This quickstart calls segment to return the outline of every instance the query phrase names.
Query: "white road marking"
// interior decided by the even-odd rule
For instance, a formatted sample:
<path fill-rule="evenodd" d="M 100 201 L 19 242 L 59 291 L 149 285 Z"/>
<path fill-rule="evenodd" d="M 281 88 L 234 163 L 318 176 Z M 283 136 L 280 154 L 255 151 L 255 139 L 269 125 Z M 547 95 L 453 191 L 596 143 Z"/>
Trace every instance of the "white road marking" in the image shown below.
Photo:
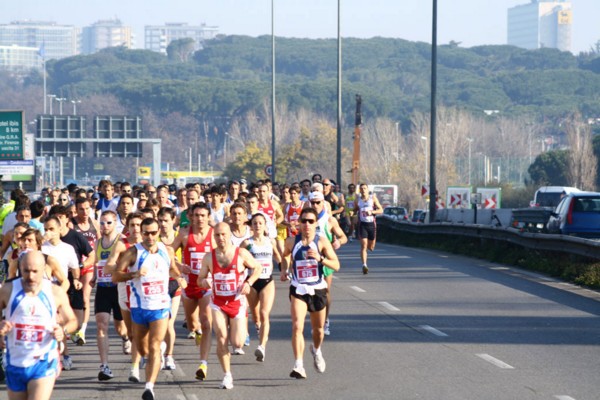
<path fill-rule="evenodd" d="M 400 311 L 400 309 L 399 309 L 387 302 L 381 302 L 377 303 L 379 304 L 385 308 L 391 311 Z"/>
<path fill-rule="evenodd" d="M 554 397 L 559 400 L 577 400 L 572 397 L 565 395 L 555 395 Z"/>
<path fill-rule="evenodd" d="M 196 394 L 192 394 L 188 396 L 188 400 L 198 400 L 198 396 L 197 398 Z"/>
<path fill-rule="evenodd" d="M 426 331 L 440 337 L 446 337 L 449 335 L 439 330 L 428 325 L 421 325 L 420 328 Z"/>
<path fill-rule="evenodd" d="M 366 291 L 363 289 L 359 287 L 355 286 L 351 286 L 350 288 L 357 292 L 361 293 L 365 293 Z"/>
<path fill-rule="evenodd" d="M 500 368 L 505 369 L 514 369 L 514 367 L 500 360 L 495 358 L 488 354 L 482 353 L 478 354 L 475 355 L 486 361 Z"/>
<path fill-rule="evenodd" d="M 178 368 L 174 370 L 172 370 L 173 375 L 174 375 L 181 378 L 185 377 L 186 375 L 182 368 Z"/>
<path fill-rule="evenodd" d="M 177 400 L 186 400 L 186 397 L 183 395 L 177 395 Z"/>
<path fill-rule="evenodd" d="M 443 258 L 449 258 L 449 256 L 447 255 L 438 255 L 438 257 Z"/>

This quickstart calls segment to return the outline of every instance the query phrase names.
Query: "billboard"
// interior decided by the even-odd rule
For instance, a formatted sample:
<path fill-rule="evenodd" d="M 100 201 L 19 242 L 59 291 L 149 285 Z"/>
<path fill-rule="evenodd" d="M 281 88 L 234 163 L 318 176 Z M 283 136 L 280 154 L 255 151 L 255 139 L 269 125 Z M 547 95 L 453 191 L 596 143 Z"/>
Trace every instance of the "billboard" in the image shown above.
<path fill-rule="evenodd" d="M 369 191 L 375 194 L 380 203 L 383 208 L 390 206 L 394 206 L 397 204 L 398 192 L 398 185 L 368 185 Z"/>
<path fill-rule="evenodd" d="M 24 160 L 24 127 L 24 111 L 0 111 L 0 160 Z"/>
<path fill-rule="evenodd" d="M 32 181 L 35 174 L 35 157 L 34 153 L 35 145 L 35 139 L 33 134 L 26 134 L 25 137 L 24 156 L 24 160 L 4 160 L 0 161 L 0 175 L 3 181 Z"/>

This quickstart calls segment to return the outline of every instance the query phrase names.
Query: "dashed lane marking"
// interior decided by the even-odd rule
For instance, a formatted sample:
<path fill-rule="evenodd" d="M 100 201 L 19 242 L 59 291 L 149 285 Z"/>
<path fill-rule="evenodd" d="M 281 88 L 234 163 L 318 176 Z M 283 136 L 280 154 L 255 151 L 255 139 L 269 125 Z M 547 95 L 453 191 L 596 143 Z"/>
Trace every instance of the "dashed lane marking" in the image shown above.
<path fill-rule="evenodd" d="M 383 307 L 389 310 L 390 311 L 400 311 L 400 309 L 399 309 L 387 302 L 380 302 L 377 304 L 379 304 Z"/>
<path fill-rule="evenodd" d="M 421 325 L 420 328 L 436 336 L 441 337 L 446 337 L 449 335 L 435 328 L 428 325 Z"/>
<path fill-rule="evenodd" d="M 366 291 L 363 289 L 359 287 L 355 286 L 351 286 L 350 288 L 357 292 L 361 293 L 365 293 Z"/>
<path fill-rule="evenodd" d="M 555 395 L 554 397 L 559 400 L 576 400 L 576 399 L 567 395 Z"/>
<path fill-rule="evenodd" d="M 478 354 L 476 354 L 476 356 L 498 367 L 502 369 L 514 369 L 514 367 L 488 354 L 482 353 Z"/>

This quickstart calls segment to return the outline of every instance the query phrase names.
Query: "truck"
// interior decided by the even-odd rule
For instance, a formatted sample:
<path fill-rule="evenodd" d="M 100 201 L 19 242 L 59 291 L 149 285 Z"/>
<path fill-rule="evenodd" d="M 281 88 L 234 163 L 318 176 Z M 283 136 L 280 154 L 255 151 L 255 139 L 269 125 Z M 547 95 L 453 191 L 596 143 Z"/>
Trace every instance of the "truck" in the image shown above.
<path fill-rule="evenodd" d="M 530 207 L 525 208 L 513 209 L 512 212 L 511 226 L 522 231 L 533 232 L 547 232 L 547 223 L 555 209 L 563 197 L 571 193 L 576 193 L 581 192 L 578 188 L 563 186 L 541 186 L 535 193 L 533 201 L 530 202 Z"/>

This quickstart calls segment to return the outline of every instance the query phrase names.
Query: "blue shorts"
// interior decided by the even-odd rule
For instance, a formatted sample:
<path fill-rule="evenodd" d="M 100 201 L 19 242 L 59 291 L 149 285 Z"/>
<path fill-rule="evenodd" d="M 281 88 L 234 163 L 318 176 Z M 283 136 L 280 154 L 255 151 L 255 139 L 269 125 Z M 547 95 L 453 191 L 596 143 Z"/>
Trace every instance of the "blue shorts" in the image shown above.
<path fill-rule="evenodd" d="M 148 327 L 150 323 L 161 319 L 170 318 L 170 308 L 161 309 L 157 310 L 147 310 L 140 308 L 131 308 L 131 317 L 134 323 Z"/>
<path fill-rule="evenodd" d="M 58 375 L 58 358 L 55 358 L 51 361 L 45 360 L 40 360 L 33 366 L 24 368 L 7 365 L 6 368 L 6 384 L 9 389 L 14 392 L 22 392 L 27 391 L 27 385 L 32 380 L 44 378 Z"/>

